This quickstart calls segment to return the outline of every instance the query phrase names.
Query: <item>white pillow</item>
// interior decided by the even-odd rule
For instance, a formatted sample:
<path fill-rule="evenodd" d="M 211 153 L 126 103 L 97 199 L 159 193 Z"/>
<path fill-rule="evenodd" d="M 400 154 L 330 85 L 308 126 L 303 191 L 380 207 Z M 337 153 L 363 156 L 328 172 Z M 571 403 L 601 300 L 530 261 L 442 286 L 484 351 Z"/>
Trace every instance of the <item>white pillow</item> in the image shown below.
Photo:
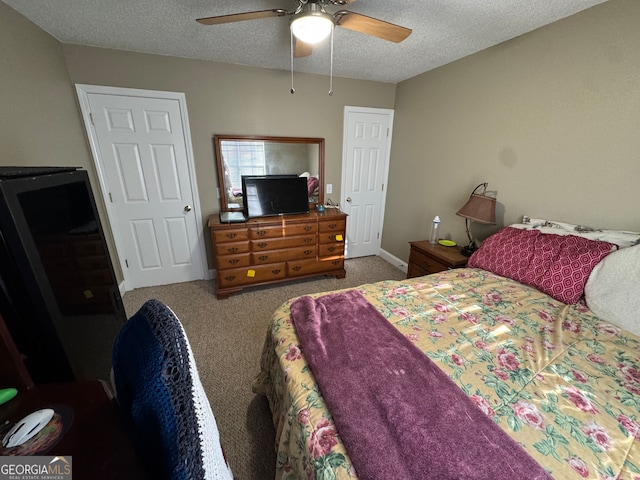
<path fill-rule="evenodd" d="M 511 227 L 530 230 L 535 229 L 545 233 L 550 233 L 560 235 L 573 235 L 589 239 L 608 242 L 618 246 L 621 249 L 640 244 L 640 233 L 638 232 L 611 230 L 600 229 L 582 225 L 577 225 L 563 222 L 534 218 L 524 215 L 521 224 L 512 224 Z"/>
<path fill-rule="evenodd" d="M 588 306 L 598 317 L 611 322 L 640 337 L 640 245 L 612 252 L 607 256 L 593 269 L 585 286 L 585 299 Z"/>

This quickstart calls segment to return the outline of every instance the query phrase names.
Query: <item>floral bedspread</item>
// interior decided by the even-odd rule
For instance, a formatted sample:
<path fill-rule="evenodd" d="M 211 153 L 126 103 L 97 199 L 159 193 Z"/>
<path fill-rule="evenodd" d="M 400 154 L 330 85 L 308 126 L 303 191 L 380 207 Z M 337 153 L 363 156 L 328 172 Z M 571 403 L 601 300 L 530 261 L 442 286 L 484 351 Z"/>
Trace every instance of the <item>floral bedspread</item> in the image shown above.
<path fill-rule="evenodd" d="M 532 288 L 479 269 L 459 269 L 402 281 L 386 281 L 357 288 L 384 316 L 443 369 L 477 405 L 557 479 L 640 480 L 640 339 L 592 314 L 584 304 L 565 305 Z M 277 466 L 276 479 L 353 479 L 357 476 L 298 344 L 298 338 L 291 322 L 289 308 L 293 298 L 276 311 L 268 332 L 261 361 L 261 371 L 254 384 L 254 390 L 268 396 L 276 429 Z"/>

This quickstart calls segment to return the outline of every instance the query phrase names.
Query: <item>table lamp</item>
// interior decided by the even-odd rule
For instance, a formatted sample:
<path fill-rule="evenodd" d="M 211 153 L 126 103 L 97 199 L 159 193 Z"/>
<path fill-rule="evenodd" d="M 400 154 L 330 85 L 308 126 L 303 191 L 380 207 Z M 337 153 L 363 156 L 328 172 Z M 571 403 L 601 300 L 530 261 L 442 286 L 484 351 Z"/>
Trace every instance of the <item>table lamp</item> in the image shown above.
<path fill-rule="evenodd" d="M 470 220 L 483 224 L 496 224 L 496 219 L 495 215 L 496 207 L 496 198 L 485 195 L 488 183 L 486 182 L 477 186 L 473 191 L 467 202 L 463 206 L 456 214 L 457 215 L 465 218 L 466 226 L 466 232 L 469 240 L 469 244 L 461 249 L 461 253 L 466 256 L 470 256 L 478 248 L 470 233 L 469 224 Z M 482 188 L 482 193 L 477 192 Z"/>

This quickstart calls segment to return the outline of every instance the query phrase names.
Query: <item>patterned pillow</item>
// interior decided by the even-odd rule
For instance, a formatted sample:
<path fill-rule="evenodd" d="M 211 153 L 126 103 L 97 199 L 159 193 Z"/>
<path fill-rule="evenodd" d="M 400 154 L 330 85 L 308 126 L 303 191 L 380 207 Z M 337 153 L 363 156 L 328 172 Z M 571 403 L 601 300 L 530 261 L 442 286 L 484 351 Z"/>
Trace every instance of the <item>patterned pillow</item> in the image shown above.
<path fill-rule="evenodd" d="M 573 235 L 564 236 L 551 234 L 541 234 L 536 240 L 534 254 L 524 283 L 534 286 L 556 299 L 568 304 L 577 303 L 583 295 L 585 285 L 593 268 L 612 251 L 612 243 L 591 240 Z"/>
<path fill-rule="evenodd" d="M 314 177 L 308 177 L 307 181 L 308 185 L 308 196 L 313 196 L 319 186 L 319 182 L 318 178 Z"/>
<path fill-rule="evenodd" d="M 510 227 L 506 227 L 488 238 L 470 258 L 467 266 L 481 268 L 535 287 L 559 301 L 569 304 L 577 303 L 583 295 L 586 282 L 592 270 L 613 248 L 611 243 L 591 240 L 571 235 L 544 234 L 537 230 L 522 230 Z"/>
<path fill-rule="evenodd" d="M 510 227 L 505 227 L 485 240 L 479 249 L 469 258 L 467 266 L 483 269 L 508 278 L 524 283 L 527 276 L 528 269 L 534 253 L 534 243 L 540 232 L 536 230 L 523 230 Z"/>

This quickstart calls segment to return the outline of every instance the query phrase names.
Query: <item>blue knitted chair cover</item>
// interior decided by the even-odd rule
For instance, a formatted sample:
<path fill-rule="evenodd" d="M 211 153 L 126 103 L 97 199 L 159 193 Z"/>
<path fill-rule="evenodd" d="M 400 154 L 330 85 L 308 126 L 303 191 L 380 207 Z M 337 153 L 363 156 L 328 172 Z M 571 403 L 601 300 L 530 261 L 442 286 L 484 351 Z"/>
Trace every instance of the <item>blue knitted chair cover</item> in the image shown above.
<path fill-rule="evenodd" d="M 222 451 L 217 426 L 207 398 L 202 387 L 188 340 L 180 322 L 172 311 L 158 300 L 149 300 L 140 309 L 122 328 L 115 341 L 113 353 L 113 377 L 118 403 L 132 425 L 138 446 L 155 473 L 175 480 L 222 479 L 227 480 L 233 478 Z"/>

